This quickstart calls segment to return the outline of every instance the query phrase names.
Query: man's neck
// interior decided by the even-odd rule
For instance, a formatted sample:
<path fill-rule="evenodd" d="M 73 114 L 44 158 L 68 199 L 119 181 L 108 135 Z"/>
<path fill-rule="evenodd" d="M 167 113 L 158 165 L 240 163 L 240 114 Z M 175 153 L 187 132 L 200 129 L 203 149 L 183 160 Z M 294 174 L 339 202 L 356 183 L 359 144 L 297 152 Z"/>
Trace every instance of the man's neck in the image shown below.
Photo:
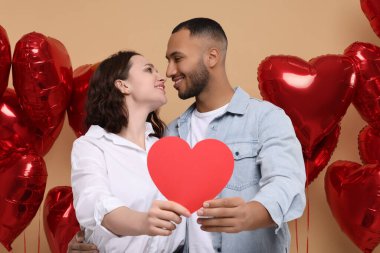
<path fill-rule="evenodd" d="M 231 100 L 234 94 L 234 90 L 233 89 L 227 81 L 225 84 L 211 85 L 207 85 L 200 95 L 195 98 L 196 100 L 196 107 L 199 112 L 206 112 L 210 111 L 215 110 L 229 103 Z"/>

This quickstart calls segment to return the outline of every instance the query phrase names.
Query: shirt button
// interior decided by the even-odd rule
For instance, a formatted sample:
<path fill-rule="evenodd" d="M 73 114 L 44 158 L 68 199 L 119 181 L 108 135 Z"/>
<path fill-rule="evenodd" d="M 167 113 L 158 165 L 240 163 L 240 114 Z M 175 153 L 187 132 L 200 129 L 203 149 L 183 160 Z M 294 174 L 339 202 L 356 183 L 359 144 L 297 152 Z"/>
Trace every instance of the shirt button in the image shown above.
<path fill-rule="evenodd" d="M 221 248 L 217 248 L 217 252 L 221 252 Z"/>
<path fill-rule="evenodd" d="M 239 156 L 239 152 L 237 150 L 235 153 L 236 156 Z"/>

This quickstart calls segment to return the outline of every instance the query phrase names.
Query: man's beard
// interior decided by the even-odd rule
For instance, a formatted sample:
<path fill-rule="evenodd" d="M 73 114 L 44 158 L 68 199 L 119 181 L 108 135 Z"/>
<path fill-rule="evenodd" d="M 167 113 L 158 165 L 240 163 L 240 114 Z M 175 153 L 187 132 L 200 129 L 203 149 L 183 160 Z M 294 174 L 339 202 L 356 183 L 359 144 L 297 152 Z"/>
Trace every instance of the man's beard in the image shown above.
<path fill-rule="evenodd" d="M 201 60 L 198 64 L 199 68 L 188 74 L 188 78 L 190 81 L 188 88 L 182 93 L 179 92 L 178 95 L 180 98 L 184 100 L 192 97 L 197 96 L 201 93 L 206 86 L 209 80 L 209 73 L 206 67 L 202 61 Z"/>

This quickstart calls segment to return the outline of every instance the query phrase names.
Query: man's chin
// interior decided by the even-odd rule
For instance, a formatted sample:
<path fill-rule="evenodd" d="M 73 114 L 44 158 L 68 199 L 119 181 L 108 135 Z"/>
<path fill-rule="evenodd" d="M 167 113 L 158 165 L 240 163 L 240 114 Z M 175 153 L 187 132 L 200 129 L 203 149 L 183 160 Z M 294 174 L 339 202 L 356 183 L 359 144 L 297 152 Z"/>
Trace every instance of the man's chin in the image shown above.
<path fill-rule="evenodd" d="M 186 100 L 190 98 L 195 97 L 190 95 L 184 94 L 180 94 L 182 93 L 178 92 L 178 97 L 183 100 Z"/>

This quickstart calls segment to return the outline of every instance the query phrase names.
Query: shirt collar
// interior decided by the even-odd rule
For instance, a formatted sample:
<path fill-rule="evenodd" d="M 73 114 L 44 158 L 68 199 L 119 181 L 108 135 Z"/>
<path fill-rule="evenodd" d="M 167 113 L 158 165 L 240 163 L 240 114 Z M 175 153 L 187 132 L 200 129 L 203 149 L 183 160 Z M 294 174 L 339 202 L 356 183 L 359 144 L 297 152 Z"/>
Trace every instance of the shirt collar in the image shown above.
<path fill-rule="evenodd" d="M 238 114 L 243 115 L 246 111 L 249 104 L 249 100 L 250 98 L 249 94 L 239 87 L 238 86 L 235 90 L 234 94 L 226 110 L 226 112 L 228 112 L 234 114 Z M 184 122 L 190 117 L 192 113 L 195 109 L 195 102 L 179 117 L 179 122 Z"/>
<path fill-rule="evenodd" d="M 103 128 L 97 125 L 91 125 L 89 129 L 85 135 L 91 137 L 99 139 L 103 137 L 104 137 L 112 141 L 116 144 L 121 145 L 125 144 L 126 140 L 122 137 L 116 134 L 108 132 Z M 149 135 L 154 133 L 154 130 L 152 124 L 146 121 L 145 126 L 146 128 L 145 133 L 145 137 L 146 139 Z"/>

